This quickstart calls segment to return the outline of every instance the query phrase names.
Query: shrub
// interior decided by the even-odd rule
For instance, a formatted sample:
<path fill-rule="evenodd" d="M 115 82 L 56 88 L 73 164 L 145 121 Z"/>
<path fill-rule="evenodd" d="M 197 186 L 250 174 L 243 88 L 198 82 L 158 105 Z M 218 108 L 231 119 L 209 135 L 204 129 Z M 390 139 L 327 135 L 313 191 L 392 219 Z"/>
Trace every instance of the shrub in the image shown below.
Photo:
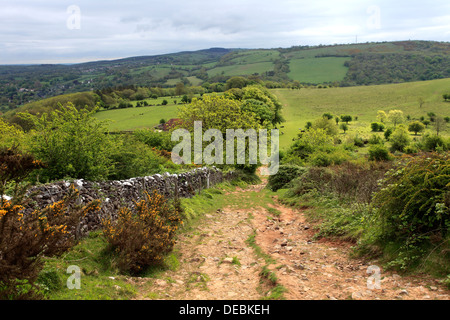
<path fill-rule="evenodd" d="M 376 123 L 371 123 L 371 128 L 373 132 L 378 132 L 379 130 L 379 124 L 375 122 Z"/>
<path fill-rule="evenodd" d="M 288 192 L 292 196 L 300 196 L 308 193 L 313 191 L 317 191 L 322 192 L 326 190 L 330 181 L 331 181 L 333 177 L 333 173 L 329 168 L 319 167 L 309 167 L 304 174 L 297 178 L 292 181 L 292 186 Z"/>
<path fill-rule="evenodd" d="M 306 171 L 306 169 L 302 167 L 294 165 L 280 165 L 279 169 L 277 174 L 269 176 L 268 181 L 267 187 L 272 191 L 276 191 L 285 187 L 293 180 L 298 177 Z"/>
<path fill-rule="evenodd" d="M 128 272 L 132 274 L 137 274 L 143 271 L 148 266 L 160 264 L 163 260 L 163 255 L 169 253 L 173 248 L 175 241 L 174 237 L 177 229 L 182 222 L 181 217 L 181 211 L 178 205 L 172 205 L 161 195 L 154 191 L 151 195 L 145 191 L 142 201 L 136 202 L 134 208 L 122 208 L 117 212 L 118 216 L 115 221 L 109 220 L 104 220 L 104 234 L 108 242 L 118 255 L 118 266 L 122 272 Z"/>
<path fill-rule="evenodd" d="M 374 134 L 369 138 L 368 143 L 372 145 L 377 144 L 382 144 L 384 143 L 382 139 L 379 135 Z"/>
<path fill-rule="evenodd" d="M 384 131 L 385 127 L 386 126 L 382 123 L 381 123 L 373 122 L 375 123 L 371 123 L 371 128 L 373 132 L 380 132 Z"/>
<path fill-rule="evenodd" d="M 161 152 L 163 151 L 154 150 L 144 143 L 136 139 L 136 137 L 132 135 L 123 135 L 125 136 L 116 137 L 115 143 L 114 152 L 111 152 L 111 159 L 113 162 L 114 168 L 108 176 L 108 179 L 113 180 L 122 180 L 137 177 L 151 175 L 160 172 L 165 164 L 176 166 L 173 162 L 167 163 L 167 160 L 157 153 Z"/>
<path fill-rule="evenodd" d="M 346 161 L 350 160 L 350 156 L 348 152 L 343 149 L 336 148 L 330 152 L 317 151 L 312 154 L 309 161 L 311 165 L 321 167 L 327 167 L 333 165 L 338 165 Z"/>
<path fill-rule="evenodd" d="M 336 122 L 326 117 L 322 118 L 318 119 L 313 122 L 312 127 L 314 129 L 323 129 L 326 133 L 327 134 L 333 136 L 338 134 L 338 128 L 335 123 Z"/>
<path fill-rule="evenodd" d="M 155 148 L 161 150 L 171 151 L 175 145 L 175 143 L 171 141 L 171 137 L 170 133 L 166 132 L 158 132 L 151 129 L 139 129 L 134 132 L 134 136 L 140 141 L 144 143 L 150 147 Z"/>
<path fill-rule="evenodd" d="M 35 283 L 38 275 L 43 266 L 41 258 L 45 256 L 59 255 L 73 246 L 76 240 L 76 230 L 82 217 L 88 213 L 99 209 L 99 201 L 94 201 L 84 207 L 79 206 L 75 203 L 78 197 L 78 191 L 72 185 L 64 199 L 48 206 L 43 209 L 28 210 L 24 209 L 29 207 L 29 198 L 25 197 L 27 187 L 19 185 L 33 169 L 40 168 L 40 164 L 28 155 L 22 155 L 11 149 L 2 149 L 0 153 L 0 196 L 3 192 L 7 183 L 13 183 L 14 196 L 10 201 L 0 197 L 0 299 L 33 299 L 41 296 L 41 292 Z"/>
<path fill-rule="evenodd" d="M 287 152 L 288 157 L 290 155 L 304 160 L 308 158 L 313 152 L 318 151 L 323 151 L 327 152 L 332 150 L 335 148 L 332 136 L 326 134 L 325 130 L 321 129 L 310 129 L 301 135 L 299 139 L 292 144 Z"/>
<path fill-rule="evenodd" d="M 110 152 L 112 149 L 111 138 L 105 134 L 107 130 L 106 123 L 98 120 L 94 117 L 95 111 L 77 110 L 71 103 L 64 107 L 49 114 L 44 114 L 40 116 L 36 116 L 29 114 L 21 114 L 22 117 L 33 123 L 34 131 L 31 135 L 30 148 L 31 153 L 38 159 L 46 163 L 47 167 L 38 172 L 43 179 L 54 180 L 72 178 L 92 180 L 101 180 L 106 178 L 111 168 Z"/>
<path fill-rule="evenodd" d="M 435 151 L 439 149 L 445 150 L 449 150 L 450 148 L 450 144 L 446 142 L 444 138 L 440 136 L 436 135 L 425 135 L 422 140 L 421 142 L 421 146 L 424 151 Z"/>
<path fill-rule="evenodd" d="M 393 130 L 390 128 L 389 128 L 384 132 L 384 136 L 387 141 L 389 141 L 391 134 L 392 136 Z"/>
<path fill-rule="evenodd" d="M 340 165 L 332 167 L 333 173 L 333 178 L 330 182 L 329 186 L 329 190 L 340 198 L 349 198 L 361 203 L 370 203 L 373 193 L 379 189 L 378 181 L 382 178 L 387 170 L 391 167 L 390 163 L 366 163 L 346 162 Z"/>
<path fill-rule="evenodd" d="M 393 169 L 389 171 L 381 185 L 381 189 L 375 194 L 373 203 L 378 212 L 383 228 L 383 239 L 403 242 L 405 250 L 422 242 L 439 233 L 444 237 L 450 229 L 450 155 L 433 153 L 419 155 L 400 160 Z"/>
<path fill-rule="evenodd" d="M 415 144 L 407 145 L 409 146 L 405 147 L 404 152 L 407 154 L 415 154 L 419 152 L 420 151 L 418 146 L 417 143 L 413 143 Z"/>
<path fill-rule="evenodd" d="M 392 156 L 390 154 L 388 150 L 384 145 L 380 144 L 374 144 L 369 147 L 369 160 L 372 161 L 387 161 L 392 160 Z"/>
<path fill-rule="evenodd" d="M 392 133 L 392 134 L 389 139 L 391 143 L 391 150 L 392 152 L 397 151 L 403 152 L 406 147 L 407 146 L 408 146 L 411 141 L 411 139 L 408 133 L 404 127 L 400 126 Z"/>
<path fill-rule="evenodd" d="M 360 147 L 364 147 L 365 143 L 364 144 L 364 139 L 360 137 L 356 136 L 355 138 L 354 136 L 353 142 L 355 146 Z"/>

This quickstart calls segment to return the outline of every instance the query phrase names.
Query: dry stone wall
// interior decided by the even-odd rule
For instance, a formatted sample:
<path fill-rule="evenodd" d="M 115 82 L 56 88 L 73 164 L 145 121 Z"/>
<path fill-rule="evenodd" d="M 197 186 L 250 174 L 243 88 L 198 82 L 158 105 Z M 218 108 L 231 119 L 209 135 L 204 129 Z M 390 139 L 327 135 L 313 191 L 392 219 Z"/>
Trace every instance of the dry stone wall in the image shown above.
<path fill-rule="evenodd" d="M 156 190 L 161 194 L 169 198 L 179 197 L 180 198 L 189 198 L 201 190 L 209 188 L 221 182 L 232 179 L 236 175 L 232 172 L 225 173 L 214 167 L 210 168 L 204 167 L 189 172 L 177 174 L 156 174 L 151 176 L 131 178 L 127 180 L 94 182 L 82 180 L 68 181 L 61 181 L 49 184 L 45 184 L 33 187 L 29 191 L 32 207 L 42 208 L 64 198 L 72 183 L 79 191 L 78 204 L 86 204 L 93 200 L 98 199 L 102 201 L 100 212 L 86 216 L 81 223 L 77 232 L 79 236 L 85 236 L 91 231 L 101 228 L 101 221 L 105 218 L 115 219 L 118 209 L 125 206 L 133 206 L 134 202 L 139 200 L 145 191 L 150 193 Z M 28 210 L 32 210 L 31 206 Z"/>

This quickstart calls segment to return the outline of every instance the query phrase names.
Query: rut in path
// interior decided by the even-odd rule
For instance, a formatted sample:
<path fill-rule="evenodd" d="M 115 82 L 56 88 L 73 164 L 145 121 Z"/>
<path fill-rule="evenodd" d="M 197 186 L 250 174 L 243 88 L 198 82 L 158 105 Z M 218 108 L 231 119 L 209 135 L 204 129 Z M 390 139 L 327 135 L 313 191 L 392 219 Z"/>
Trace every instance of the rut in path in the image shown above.
<path fill-rule="evenodd" d="M 271 294 L 272 286 L 259 275 L 264 268 L 271 270 L 277 276 L 277 283 L 286 289 L 282 298 L 289 300 L 360 299 L 379 299 L 450 300 L 450 292 L 437 281 L 427 276 L 405 277 L 395 274 L 380 272 L 373 268 L 374 262 L 350 259 L 350 244 L 327 241 L 314 241 L 314 226 L 309 225 L 303 213 L 276 203 L 275 208 L 282 213 L 276 217 L 270 216 L 266 209 L 259 207 L 248 209 L 224 208 L 214 213 L 206 214 L 195 230 L 181 234 L 177 240 L 175 251 L 179 257 L 180 265 L 176 271 L 166 271 L 156 279 L 142 278 L 129 279 L 139 287 L 138 299 L 211 300 L 258 300 Z M 267 263 L 267 257 L 260 257 L 247 240 L 253 235 L 257 246 L 271 259 Z M 260 192 L 265 185 L 264 183 L 228 194 L 231 198 L 238 192 Z M 368 287 L 368 283 L 379 287 Z"/>

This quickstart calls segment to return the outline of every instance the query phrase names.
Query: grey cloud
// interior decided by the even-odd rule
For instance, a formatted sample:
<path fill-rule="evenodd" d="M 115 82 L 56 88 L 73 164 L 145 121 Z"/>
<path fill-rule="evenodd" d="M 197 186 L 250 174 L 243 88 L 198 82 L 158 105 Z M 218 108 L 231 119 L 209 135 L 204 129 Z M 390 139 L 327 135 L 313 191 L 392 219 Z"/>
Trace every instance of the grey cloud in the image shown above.
<path fill-rule="evenodd" d="M 0 12 L 0 41 L 1 45 L 0 63 L 22 63 L 53 59 L 57 61 L 62 60 L 105 59 L 128 56 L 174 52 L 181 49 L 195 50 L 216 46 L 227 47 L 266 48 L 304 44 L 348 43 L 354 40 L 356 35 L 363 41 L 402 40 L 409 39 L 450 41 L 450 35 L 446 15 L 450 10 L 450 3 L 446 0 L 434 0 L 432 6 L 422 0 L 401 1 L 383 0 L 340 0 L 307 1 L 299 0 L 260 1 L 252 0 L 229 0 L 225 2 L 194 0 L 188 2 L 175 0 L 157 1 L 132 0 L 128 1 L 106 0 L 63 0 L 58 2 L 47 0 L 36 2 L 17 0 L 3 6 Z M 81 30 L 70 30 L 66 27 L 67 7 L 74 4 L 81 8 Z M 381 29 L 371 29 L 366 26 L 371 14 L 366 11 L 371 6 L 376 6 L 380 9 Z"/>

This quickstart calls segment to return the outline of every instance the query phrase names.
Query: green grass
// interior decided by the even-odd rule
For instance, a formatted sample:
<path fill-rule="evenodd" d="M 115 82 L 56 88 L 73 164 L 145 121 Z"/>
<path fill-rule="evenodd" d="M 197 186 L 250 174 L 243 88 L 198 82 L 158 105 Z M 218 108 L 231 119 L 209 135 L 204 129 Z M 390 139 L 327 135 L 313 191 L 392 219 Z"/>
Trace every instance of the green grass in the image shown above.
<path fill-rule="evenodd" d="M 106 239 L 98 232 L 92 234 L 64 255 L 58 258 L 46 258 L 44 271 L 40 276 L 40 282 L 53 289 L 48 294 L 47 298 L 51 300 L 119 300 L 131 298 L 135 293 L 135 288 L 127 283 L 124 276 L 120 276 L 116 267 L 114 257 L 107 249 Z M 68 266 L 75 266 L 79 267 L 81 271 L 80 282 L 80 289 L 68 289 L 67 282 L 72 274 L 67 272 Z"/>
<path fill-rule="evenodd" d="M 348 68 L 343 64 L 351 58 L 329 57 L 325 58 L 295 59 L 291 60 L 289 66 L 291 71 L 287 74 L 291 79 L 301 81 L 299 82 L 306 83 L 319 84 L 319 83 L 339 81 L 343 80 L 347 74 Z"/>
<path fill-rule="evenodd" d="M 346 114 L 358 117 L 358 121 L 350 122 L 348 135 L 371 136 L 370 124 L 377 121 L 377 110 L 387 111 L 394 109 L 399 109 L 403 111 L 405 116 L 410 115 L 411 119 L 417 119 L 423 116 L 427 117 L 427 112 L 433 112 L 441 116 L 450 116 L 450 103 L 443 101 L 442 94 L 449 91 L 450 85 L 450 79 L 437 80 L 397 84 L 370 86 L 318 89 L 302 89 L 298 90 L 280 89 L 271 90 L 280 100 L 283 105 L 283 115 L 286 120 L 281 130 L 284 134 L 280 136 L 280 145 L 282 149 L 286 149 L 297 135 L 300 129 L 304 129 L 307 122 L 316 120 L 327 112 L 337 115 Z M 423 98 L 425 103 L 420 109 L 418 99 Z M 447 135 L 450 131 L 450 126 L 447 126 Z"/>
<path fill-rule="evenodd" d="M 142 128 L 151 128 L 158 124 L 161 119 L 169 120 L 176 117 L 177 111 L 177 106 L 168 100 L 170 104 L 163 106 L 154 106 L 134 108 L 118 109 L 105 111 L 101 111 L 95 114 L 95 117 L 100 120 L 110 120 L 109 130 L 114 131 L 131 131 Z M 147 101 L 151 103 L 151 99 Z"/>
<path fill-rule="evenodd" d="M 235 65 L 219 67 L 214 68 L 207 71 L 209 76 L 211 77 L 215 75 L 219 75 L 223 73 L 226 76 L 234 76 L 254 74 L 255 73 L 262 74 L 267 71 L 273 71 L 273 62 L 259 62 L 257 63 L 252 63 L 241 65 Z"/>

